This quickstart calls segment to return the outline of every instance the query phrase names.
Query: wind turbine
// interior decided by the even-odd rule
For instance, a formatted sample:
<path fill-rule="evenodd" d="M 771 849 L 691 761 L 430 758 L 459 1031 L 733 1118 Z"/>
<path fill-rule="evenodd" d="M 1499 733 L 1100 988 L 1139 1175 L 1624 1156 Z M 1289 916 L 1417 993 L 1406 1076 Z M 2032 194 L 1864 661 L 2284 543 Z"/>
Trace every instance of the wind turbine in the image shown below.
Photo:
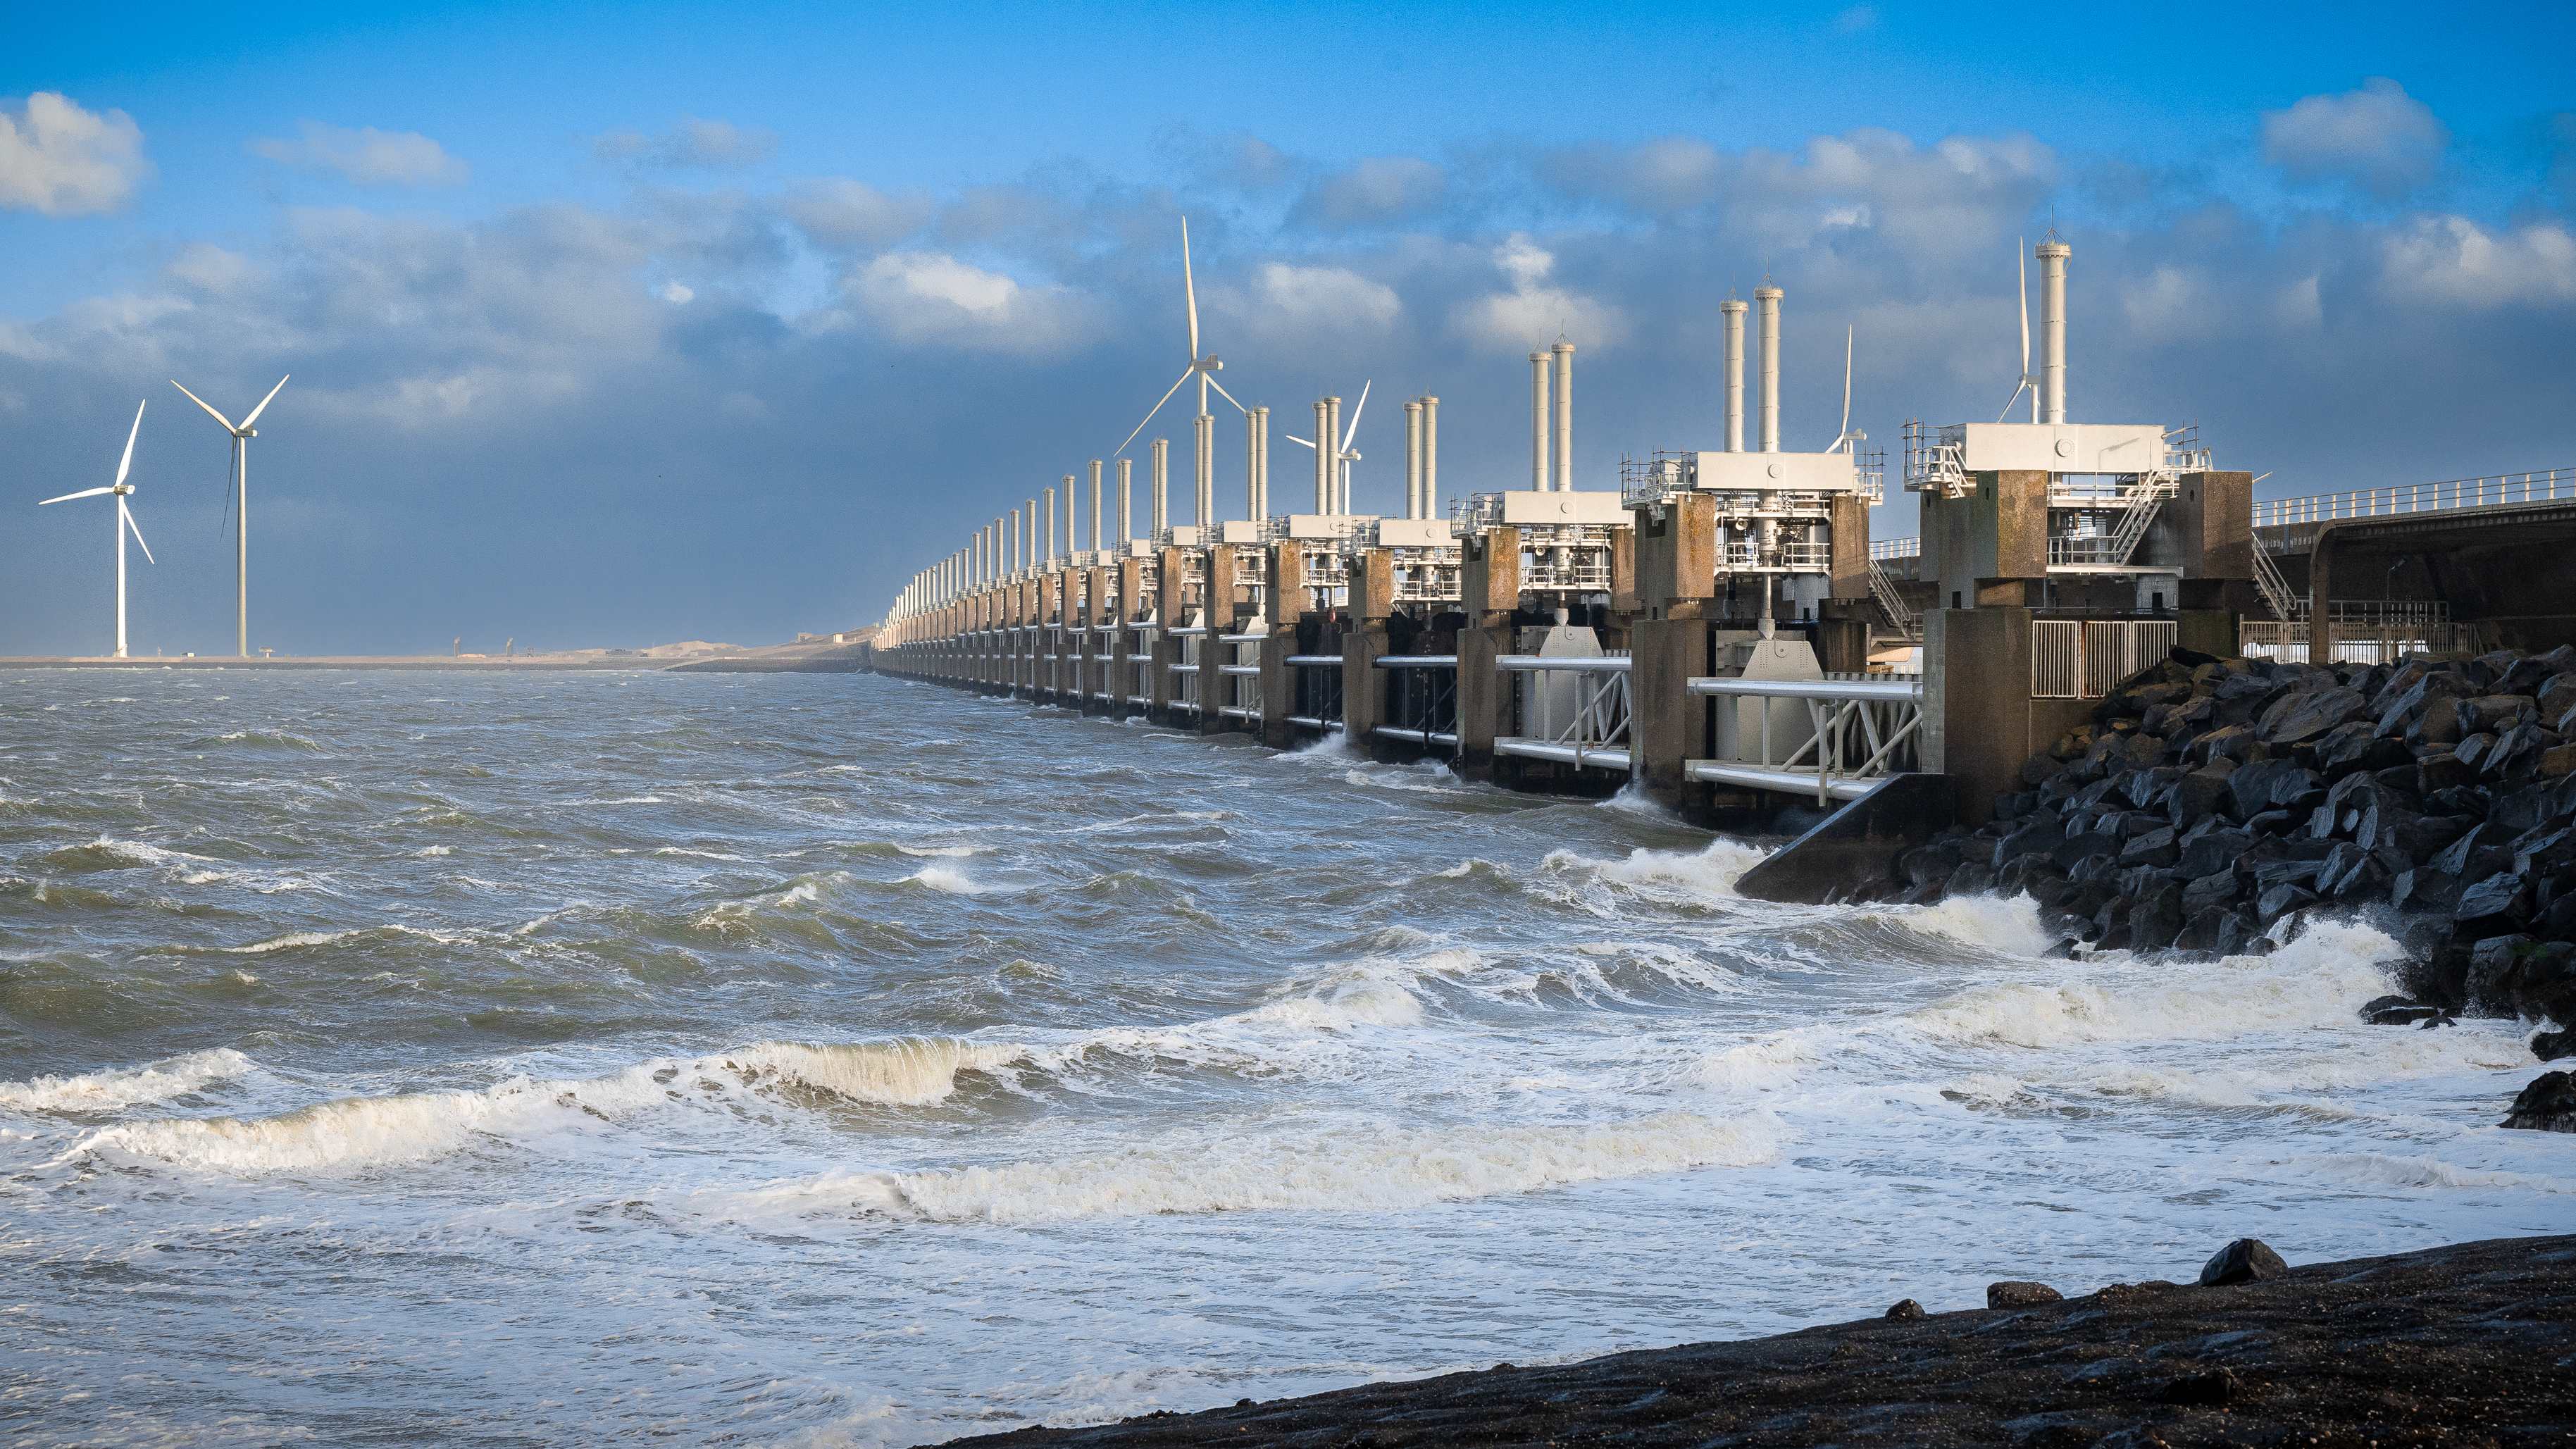
<path fill-rule="evenodd" d="M 246 442 L 256 435 L 255 424 L 258 417 L 286 383 L 288 376 L 283 378 L 238 427 L 174 380 L 173 384 L 223 426 L 232 435 L 234 484 L 239 509 L 237 539 L 237 644 L 239 657 L 247 658 L 250 652 L 247 645 L 247 499 Z"/>
<path fill-rule="evenodd" d="M 2017 238 L 2017 255 L 2020 304 L 2021 376 L 2016 390 L 1996 420 L 2000 423 L 2026 389 L 2031 395 L 2031 423 L 2039 422 L 2040 401 L 2037 377 L 2030 372 L 2030 337 L 2027 290 L 2027 266 L 2028 250 L 2025 238 Z"/>
<path fill-rule="evenodd" d="M 1362 454 L 1352 447 L 1360 417 L 1364 410 L 1371 382 L 1365 379 L 1363 389 L 1354 407 L 1351 419 L 1335 451 L 1335 507 L 1346 514 L 1349 509 L 1350 479 L 1350 465 L 1361 460 Z M 1313 449 L 1316 445 L 1311 441 L 1288 434 L 1288 440 Z"/>
<path fill-rule="evenodd" d="M 1190 356 L 1188 366 L 1111 456 L 1120 456 L 1178 389 L 1195 376 L 1199 382 L 1198 417 L 1208 418 L 1208 392 L 1211 387 L 1240 411 L 1249 411 L 1214 380 L 1213 373 L 1223 368 L 1222 359 L 1201 353 L 1200 331 L 1195 302 L 1194 278 L 1191 266 L 1187 224 L 1184 216 L 1182 225 L 1185 295 Z"/>
<path fill-rule="evenodd" d="M 1854 445 L 1867 439 L 1867 433 L 1854 433 L 1849 428 L 1852 393 L 1854 328 L 1847 324 L 1845 385 L 1843 392 L 1843 408 L 1841 430 L 1835 440 L 1823 451 L 1830 452 L 1849 443 Z"/>
<path fill-rule="evenodd" d="M 116 617 L 114 658 L 127 658 L 126 570 L 124 544 L 126 532 L 131 531 L 137 544 L 143 547 L 148 561 L 154 561 L 131 516 L 124 498 L 135 490 L 127 481 L 144 404 L 140 404 L 113 484 L 44 500 L 37 506 L 95 496 L 108 495 L 115 497 Z"/>

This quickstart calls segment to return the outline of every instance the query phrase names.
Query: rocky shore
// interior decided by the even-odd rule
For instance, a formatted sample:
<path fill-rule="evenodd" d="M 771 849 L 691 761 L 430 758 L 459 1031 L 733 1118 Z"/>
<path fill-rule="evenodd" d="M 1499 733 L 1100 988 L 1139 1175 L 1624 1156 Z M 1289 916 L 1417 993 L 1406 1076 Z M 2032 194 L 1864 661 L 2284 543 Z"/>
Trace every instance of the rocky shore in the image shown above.
<path fill-rule="evenodd" d="M 2145 1449 L 2149 1446 L 2328 1445 L 2485 1449 L 2576 1440 L 2576 1235 L 2476 1242 L 2403 1255 L 2291 1267 L 2250 1239 L 2221 1248 L 2194 1284 L 2116 1284 L 2066 1299 L 2044 1284 L 1996 1283 L 1985 1309 L 1925 1313 L 1908 1300 L 1885 1316 L 1769 1338 L 1626 1353 L 1561 1366 L 1493 1369 L 1182 1415 L 1165 1413 L 1087 1429 L 1031 1429 L 952 1444 L 1134 1449 L 1219 1444 L 1258 1449 L 1391 1449 L 1412 1445 L 1889 1446 L 2011 1445 L 2021 1449 Z"/>
<path fill-rule="evenodd" d="M 2286 939 L 2306 913 L 2375 913 L 2410 949 L 2398 993 L 2370 1004 L 2369 1018 L 2389 1026 L 2439 1022 L 2459 1013 L 2519 1017 L 2542 1025 L 2532 1047 L 2542 1061 L 2576 1053 L 2576 648 L 2537 655 L 2503 652 L 2467 659 L 2415 655 L 2392 664 L 2324 666 L 2214 657 L 2183 650 L 2113 688 L 2083 724 L 2025 763 L 2020 790 L 1997 796 L 1989 824 L 1947 831 L 1898 859 L 1904 900 L 1992 892 L 2033 897 L 2066 949 L 2259 953 Z M 2528 1123 L 2576 1131 L 2576 1114 Z"/>

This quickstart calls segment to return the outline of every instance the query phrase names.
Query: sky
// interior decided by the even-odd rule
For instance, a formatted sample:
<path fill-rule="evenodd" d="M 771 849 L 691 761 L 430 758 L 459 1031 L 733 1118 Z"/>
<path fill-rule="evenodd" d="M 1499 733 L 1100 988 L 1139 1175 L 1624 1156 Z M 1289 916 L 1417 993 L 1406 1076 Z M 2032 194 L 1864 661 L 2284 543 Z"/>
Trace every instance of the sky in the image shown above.
<path fill-rule="evenodd" d="M 128 556 L 134 652 L 230 651 L 234 584 L 226 435 L 172 381 L 237 419 L 288 374 L 250 446 L 251 645 L 299 654 L 769 642 L 878 620 L 905 579 L 997 515 L 1112 452 L 1189 360 L 1179 264 L 1188 219 L 1204 336 L 1236 398 L 1273 407 L 1272 511 L 1311 508 L 1310 403 L 1367 387 L 1354 508 L 1401 512 L 1404 397 L 1440 395 L 1443 500 L 1527 484 L 1527 351 L 1563 336 L 1576 344 L 1576 486 L 1615 488 L 1622 456 L 1719 445 L 1717 301 L 1770 280 L 1784 289 L 1784 447 L 1820 449 L 1840 427 L 1844 331 L 1854 337 L 1852 426 L 1895 455 L 1904 423 L 1994 419 L 2019 376 L 2015 256 L 2053 226 L 2070 244 L 2070 417 L 2183 425 L 2270 498 L 2576 465 L 2575 9 L 2510 3 L 2441 17 L 2398 6 L 1915 6 L 1808 6 L 306 6 L 50 11 L 14 16 L 0 80 L 0 519 L 0 654 L 104 652 L 113 634 L 112 508 L 37 500 L 111 482 L 139 401 L 133 514 L 156 562 Z M 1244 516 L 1242 422 L 1217 401 L 1218 516 Z M 1176 521 L 1188 521 L 1189 410 L 1177 399 L 1131 449 L 1142 483 L 1148 439 L 1174 439 Z M 1895 467 L 1874 535 L 1915 531 Z"/>

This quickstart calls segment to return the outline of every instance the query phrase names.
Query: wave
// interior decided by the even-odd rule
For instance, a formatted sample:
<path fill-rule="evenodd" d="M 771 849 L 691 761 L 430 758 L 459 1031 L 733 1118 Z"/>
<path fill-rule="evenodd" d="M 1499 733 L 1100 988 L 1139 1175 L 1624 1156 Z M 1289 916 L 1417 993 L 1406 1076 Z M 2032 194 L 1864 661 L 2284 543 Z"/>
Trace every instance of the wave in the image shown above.
<path fill-rule="evenodd" d="M 1714 1119 L 1687 1112 L 1666 1112 L 1621 1123 L 1583 1126 L 1408 1128 L 1381 1123 L 1283 1135 L 1184 1135 L 1112 1153 L 993 1167 L 842 1175 L 784 1191 L 794 1199 L 841 1197 L 863 1212 L 941 1221 L 1036 1222 L 1077 1218 L 1288 1210 L 1381 1212 L 1521 1193 L 1570 1183 L 1638 1177 L 1711 1166 L 1750 1166 L 1776 1156 L 1778 1129 L 1768 1118 Z"/>
<path fill-rule="evenodd" d="M 954 1093 L 960 1072 L 992 1070 L 1027 1055 L 1021 1047 L 936 1038 L 904 1038 L 878 1042 L 835 1044 L 760 1042 L 740 1050 L 684 1060 L 663 1057 L 585 1080 L 510 1079 L 481 1090 L 446 1090 L 332 1100 L 267 1117 L 158 1120 L 104 1129 L 64 1155 L 140 1160 L 249 1175 L 359 1167 L 435 1159 L 483 1141 L 501 1147 L 530 1147 L 563 1128 L 590 1131 L 588 1124 L 675 1102 L 720 1106 L 741 1091 L 773 1097 L 781 1085 L 818 1090 L 852 1102 L 899 1107 L 934 1106 Z"/>
<path fill-rule="evenodd" d="M 2209 1040 L 2265 1030 L 2351 1024 L 2357 1006 L 2387 989 L 2387 967 L 2403 954 L 2399 944 L 2371 926 L 2355 923 L 2321 923 L 2287 947 L 2266 957 L 2232 957 L 2216 963 L 2129 964 L 2129 973 L 2056 984 L 2018 983 L 1976 988 L 1945 1004 L 1907 1013 L 1907 1023 L 1934 1038 L 2038 1048 L 2096 1040 Z"/>
<path fill-rule="evenodd" d="M 233 1049 L 212 1049 L 138 1066 L 65 1077 L 43 1076 L 24 1082 L 0 1082 L 0 1106 L 31 1113 L 93 1113 L 153 1103 L 199 1092 L 216 1083 L 241 1077 L 255 1065 L 250 1058 Z"/>
<path fill-rule="evenodd" d="M 2465 1190 L 2519 1189 L 2552 1194 L 2576 1193 L 2576 1178 L 2463 1167 L 2428 1156 L 2394 1156 L 2376 1152 L 2292 1158 L 2283 1165 L 2305 1168 L 2361 1185 L 2402 1188 Z"/>

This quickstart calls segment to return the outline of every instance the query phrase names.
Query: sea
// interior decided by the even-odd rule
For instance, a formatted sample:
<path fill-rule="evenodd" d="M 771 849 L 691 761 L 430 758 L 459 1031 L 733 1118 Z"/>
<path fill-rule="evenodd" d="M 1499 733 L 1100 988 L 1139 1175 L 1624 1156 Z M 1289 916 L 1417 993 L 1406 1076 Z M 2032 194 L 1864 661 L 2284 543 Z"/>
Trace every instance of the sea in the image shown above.
<path fill-rule="evenodd" d="M 2261 957 L 2062 960 L 2026 899 L 1812 908 L 1741 899 L 1731 883 L 1776 843 L 1709 835 L 1639 802 L 1522 795 L 1321 744 L 1285 751 L 869 676 L 174 671 L 24 671 L 0 693 L 0 1431 L 24 1444 L 900 1445 L 1834 1323 L 1913 1297 L 1934 1311 L 1982 1307 L 1987 1283 L 2185 1281 L 2228 1239 L 2257 1235 L 2295 1264 L 2576 1228 L 2576 1136 L 2498 1130 L 2503 1104 L 2538 1071 L 2526 1024 L 2363 1025 L 2400 950 L 2370 919 L 2306 921 Z"/>

